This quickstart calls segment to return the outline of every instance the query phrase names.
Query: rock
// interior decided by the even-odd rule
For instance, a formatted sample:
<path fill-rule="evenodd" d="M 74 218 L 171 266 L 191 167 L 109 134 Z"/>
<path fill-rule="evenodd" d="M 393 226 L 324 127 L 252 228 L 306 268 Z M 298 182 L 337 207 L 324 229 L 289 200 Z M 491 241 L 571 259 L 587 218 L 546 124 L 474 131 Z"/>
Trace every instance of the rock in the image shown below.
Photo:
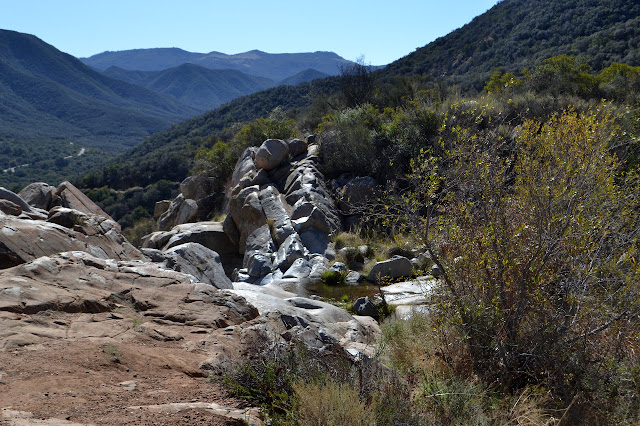
<path fill-rule="evenodd" d="M 287 238 L 281 245 L 276 254 L 274 264 L 274 268 L 278 268 L 285 271 L 292 265 L 294 261 L 300 258 L 304 258 L 307 254 L 307 251 L 298 235 L 294 233 Z"/>
<path fill-rule="evenodd" d="M 192 222 L 197 218 L 198 212 L 198 205 L 196 201 L 192 199 L 185 199 L 180 206 L 177 216 L 174 223 L 171 227 L 178 225 L 187 223 Z"/>
<path fill-rule="evenodd" d="M 158 246 L 151 248 L 155 248 L 167 250 L 176 246 L 191 242 L 200 244 L 205 247 L 216 252 L 222 256 L 228 254 L 235 252 L 235 247 L 230 241 L 223 229 L 223 224 L 219 222 L 197 222 L 178 225 L 174 227 L 171 231 L 156 236 L 152 239 L 158 242 Z"/>
<path fill-rule="evenodd" d="M 257 229 L 267 224 L 267 220 L 262 207 L 259 197 L 259 187 L 255 186 L 251 186 L 241 190 L 229 200 L 229 214 L 234 222 L 239 233 L 238 246 L 239 253 L 245 253 L 246 249 L 246 241 L 248 236 Z"/>
<path fill-rule="evenodd" d="M 306 142 L 302 140 L 298 139 L 288 139 L 287 142 L 289 149 L 290 156 L 294 158 L 307 153 L 308 146 Z"/>
<path fill-rule="evenodd" d="M 335 254 L 332 250 L 330 243 L 329 235 L 313 230 L 300 233 L 300 237 L 304 245 L 310 253 L 317 254 L 324 256 L 329 259 L 335 258 Z"/>
<path fill-rule="evenodd" d="M 21 219 L 11 216 L 0 216 L 0 270 L 31 261 L 42 256 L 47 256 L 66 251 L 82 251 L 104 259 L 128 260 L 133 259 L 144 259 L 143 255 L 123 238 L 119 233 L 119 227 L 116 222 L 97 216 L 89 216 L 86 222 L 71 229 L 52 223 L 36 220 Z"/>
<path fill-rule="evenodd" d="M 19 192 L 18 196 L 22 198 L 25 202 L 31 206 L 42 209 L 47 210 L 51 208 L 52 199 L 56 189 L 48 184 L 41 182 L 36 182 L 28 185 Z"/>
<path fill-rule="evenodd" d="M 82 192 L 69 182 L 65 181 L 59 185 L 56 191 L 56 194 L 60 199 L 61 206 L 77 210 L 84 213 L 91 215 L 104 217 L 113 220 L 110 216 L 92 201 Z"/>
<path fill-rule="evenodd" d="M 189 176 L 180 183 L 180 191 L 183 195 L 185 199 L 200 200 L 214 193 L 216 184 L 215 179 L 208 176 Z"/>
<path fill-rule="evenodd" d="M 0 212 L 1 212 L 8 215 L 16 216 L 20 216 L 23 212 L 21 207 L 17 204 L 11 201 L 4 199 L 0 199 Z"/>
<path fill-rule="evenodd" d="M 174 270 L 194 276 L 199 281 L 208 284 L 210 284 L 219 289 L 232 289 L 231 280 L 226 276 L 218 253 L 197 243 L 187 243 L 170 248 L 164 254 L 173 260 L 167 264 Z"/>
<path fill-rule="evenodd" d="M 308 278 L 311 272 L 312 268 L 312 264 L 308 261 L 303 258 L 298 258 L 300 259 L 295 260 L 289 269 L 284 273 L 282 278 L 294 278 L 299 279 Z"/>
<path fill-rule="evenodd" d="M 363 177 L 357 177 L 349 180 L 342 186 L 338 188 L 339 208 L 342 214 L 347 215 L 362 213 L 363 208 L 367 201 L 370 200 L 376 196 L 377 182 L 374 178 L 367 176 Z"/>
<path fill-rule="evenodd" d="M 263 252 L 255 251 L 250 254 L 245 256 L 245 262 L 247 271 L 249 276 L 259 278 L 264 276 L 272 272 L 273 268 L 271 257 Z"/>
<path fill-rule="evenodd" d="M 434 264 L 431 269 L 431 273 L 434 278 L 439 278 L 443 276 L 443 272 L 442 271 L 438 266 L 439 265 Z"/>
<path fill-rule="evenodd" d="M 380 318 L 380 313 L 376 305 L 367 297 L 361 297 L 356 300 L 353 306 L 353 310 L 355 311 L 357 315 L 368 316 L 375 318 Z"/>
<path fill-rule="evenodd" d="M 410 261 L 406 257 L 396 256 L 391 259 L 376 263 L 371 270 L 367 277 L 368 281 L 374 282 L 386 277 L 391 278 L 396 278 L 410 276 L 413 272 L 413 267 Z"/>
<path fill-rule="evenodd" d="M 173 200 L 172 200 L 168 208 L 160 217 L 158 221 L 158 229 L 161 231 L 168 231 L 174 226 L 181 206 L 184 201 L 184 195 L 180 194 Z"/>
<path fill-rule="evenodd" d="M 269 186 L 260 191 L 259 197 L 263 211 L 272 231 L 274 241 L 277 248 L 291 235 L 296 233 L 290 218 L 285 209 L 280 198 L 280 195 L 276 188 Z"/>
<path fill-rule="evenodd" d="M 258 167 L 266 170 L 270 170 L 274 169 L 283 163 L 288 158 L 289 152 L 289 148 L 285 141 L 275 139 L 268 139 L 257 149 L 255 156 L 255 161 Z"/>
<path fill-rule="evenodd" d="M 27 202 L 19 196 L 13 192 L 3 187 L 0 187 L 0 199 L 9 201 L 17 205 L 25 212 L 29 212 L 31 209 Z"/>
<path fill-rule="evenodd" d="M 46 221 L 57 224 L 66 228 L 72 229 L 75 225 L 81 225 L 85 223 L 89 220 L 89 215 L 86 214 L 77 210 L 61 207 L 55 207 L 50 210 L 49 217 Z"/>
<path fill-rule="evenodd" d="M 281 333 L 285 336 L 306 330 L 313 331 L 315 343 L 307 339 L 301 339 L 312 347 L 324 346 L 333 342 L 338 342 L 342 347 L 356 349 L 368 355 L 373 355 L 375 339 L 380 330 L 377 324 L 369 319 L 354 318 L 345 310 L 324 302 L 302 297 L 288 297 L 281 295 L 283 290 L 275 290 L 270 286 L 246 288 L 247 284 L 240 284 L 238 289 L 234 289 L 233 293 L 243 297 L 258 309 L 261 315 Z"/>
<path fill-rule="evenodd" d="M 154 206 L 154 219 L 158 219 L 168 210 L 170 206 L 172 201 L 170 200 L 160 200 L 162 201 L 157 201 Z"/>
<path fill-rule="evenodd" d="M 336 262 L 328 269 L 333 272 L 346 274 L 348 269 L 346 265 L 344 263 L 338 262 Z"/>
<path fill-rule="evenodd" d="M 312 266 L 311 271 L 309 275 L 309 279 L 313 281 L 317 281 L 321 280 L 322 275 L 328 268 L 329 260 L 323 256 L 319 255 L 311 255 L 309 261 Z"/>
<path fill-rule="evenodd" d="M 233 188 L 239 183 L 242 178 L 250 174 L 251 172 L 256 170 L 256 165 L 254 160 L 257 148 L 251 147 L 245 150 L 237 162 L 231 180 Z"/>
<path fill-rule="evenodd" d="M 364 280 L 364 277 L 359 273 L 355 271 L 350 271 L 346 276 L 345 280 L 348 285 L 357 285 L 362 281 Z"/>
<path fill-rule="evenodd" d="M 12 312 L 25 315 L 32 315 L 42 311 L 69 313 L 83 313 L 92 314 L 110 312 L 115 304 L 134 306 L 143 318 L 184 327 L 196 326 L 207 329 L 214 329 L 251 320 L 258 316 L 257 310 L 240 297 L 201 283 L 193 283 L 190 276 L 175 271 L 164 269 L 161 265 L 136 261 L 119 262 L 97 258 L 83 252 L 68 252 L 49 256 L 41 257 L 26 264 L 0 272 L 0 312 Z M 0 329 L 0 346 L 11 346 L 11 339 L 24 338 L 25 334 L 35 333 L 35 343 L 46 336 L 57 336 L 51 326 L 39 328 L 29 320 L 31 327 L 22 326 L 20 320 L 13 323 L 2 322 Z M 65 327 L 61 335 L 70 338 L 84 334 L 97 338 L 100 332 L 106 337 L 114 334 L 114 319 L 109 319 L 109 323 L 101 329 L 86 323 L 84 327 Z"/>

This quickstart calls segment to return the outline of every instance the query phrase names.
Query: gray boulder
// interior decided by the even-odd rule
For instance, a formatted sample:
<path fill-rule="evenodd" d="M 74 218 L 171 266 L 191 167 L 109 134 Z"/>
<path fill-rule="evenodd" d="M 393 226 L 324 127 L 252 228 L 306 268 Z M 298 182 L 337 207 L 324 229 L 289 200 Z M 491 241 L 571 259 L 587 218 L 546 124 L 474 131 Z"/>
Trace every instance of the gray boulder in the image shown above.
<path fill-rule="evenodd" d="M 15 216 L 20 216 L 23 212 L 21 207 L 17 204 L 11 201 L 4 199 L 0 199 L 0 212 L 1 212 L 8 215 Z"/>
<path fill-rule="evenodd" d="M 292 265 L 294 261 L 300 258 L 303 258 L 308 254 L 298 234 L 292 234 L 280 245 L 274 263 L 274 267 L 285 271 Z"/>
<path fill-rule="evenodd" d="M 358 285 L 362 280 L 363 282 L 364 278 L 359 272 L 354 271 L 350 271 L 347 275 L 345 279 L 346 283 L 349 285 L 354 285 L 352 286 Z"/>
<path fill-rule="evenodd" d="M 31 211 L 30 206 L 19 196 L 13 192 L 3 187 L 0 187 L 0 199 L 7 200 L 19 206 L 23 212 L 27 212 Z"/>
<path fill-rule="evenodd" d="M 281 140 L 275 139 L 268 139 L 257 149 L 255 156 L 255 161 L 258 167 L 268 170 L 274 169 L 283 163 L 288 158 L 289 152 L 289 147 L 287 143 Z"/>
<path fill-rule="evenodd" d="M 380 318 L 380 313 L 376 305 L 367 297 L 361 297 L 354 302 L 353 309 L 357 315 L 364 316 L 369 316 L 375 318 Z"/>
<path fill-rule="evenodd" d="M 233 287 L 229 278 L 225 275 L 220 256 L 216 252 L 205 247 L 197 243 L 186 243 L 167 250 L 165 254 L 167 257 L 167 266 L 174 270 L 194 276 L 198 281 L 215 286 L 220 289 L 232 289 Z"/>
<path fill-rule="evenodd" d="M 399 256 L 395 256 L 388 260 L 376 263 L 371 270 L 367 277 L 368 281 L 374 282 L 386 277 L 391 278 L 407 277 L 413 273 L 413 266 L 410 261 L 410 260 L 405 257 Z"/>
<path fill-rule="evenodd" d="M 307 153 L 308 146 L 306 142 L 300 139 L 290 139 L 286 141 L 288 142 L 290 156 L 294 158 Z"/>
<path fill-rule="evenodd" d="M 28 185 L 19 192 L 18 196 L 31 206 L 42 209 L 47 210 L 51 207 L 52 200 L 56 189 L 48 184 L 41 182 L 36 182 Z"/>
<path fill-rule="evenodd" d="M 299 258 L 293 262 L 292 266 L 283 274 L 283 278 L 294 278 L 299 279 L 308 278 L 311 272 L 312 268 L 312 264 L 308 261 L 302 258 Z"/>
<path fill-rule="evenodd" d="M 63 182 L 58 187 L 55 194 L 59 199 L 60 205 L 63 207 L 71 208 L 90 215 L 100 216 L 112 220 L 113 219 L 81 191 L 69 182 Z"/>
<path fill-rule="evenodd" d="M 259 198 L 266 218 L 272 229 L 275 244 L 278 247 L 291 235 L 295 233 L 293 225 L 289 216 L 282 203 L 278 190 L 272 186 L 268 186 L 259 192 Z"/>

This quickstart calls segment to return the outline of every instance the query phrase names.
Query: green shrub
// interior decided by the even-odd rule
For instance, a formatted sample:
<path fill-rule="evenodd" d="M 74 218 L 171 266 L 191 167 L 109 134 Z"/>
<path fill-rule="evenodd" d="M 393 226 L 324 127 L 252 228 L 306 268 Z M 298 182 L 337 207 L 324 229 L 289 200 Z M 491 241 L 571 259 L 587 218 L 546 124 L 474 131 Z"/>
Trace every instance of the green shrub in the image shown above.
<path fill-rule="evenodd" d="M 346 274 L 342 272 L 333 270 L 327 270 L 321 274 L 321 280 L 326 284 L 331 286 L 346 285 Z"/>

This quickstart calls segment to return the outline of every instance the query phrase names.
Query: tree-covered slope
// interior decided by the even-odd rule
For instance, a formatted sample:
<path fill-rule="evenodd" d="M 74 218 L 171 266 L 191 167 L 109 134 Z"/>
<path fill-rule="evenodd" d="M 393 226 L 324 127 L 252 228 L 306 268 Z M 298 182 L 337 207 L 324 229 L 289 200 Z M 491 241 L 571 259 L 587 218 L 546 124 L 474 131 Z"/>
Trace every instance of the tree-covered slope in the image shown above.
<path fill-rule="evenodd" d="M 164 96 L 141 87 L 107 77 L 89 68 L 73 57 L 63 53 L 33 36 L 10 31 L 1 30 L 0 35 L 0 93 L 3 99 L 2 105 L 5 113 L 9 112 L 0 125 L 0 137 L 21 137 L 85 135 L 87 139 L 86 143 L 91 144 L 91 137 L 95 138 L 93 145 L 103 147 L 112 137 L 125 145 L 135 145 L 136 139 L 165 128 L 172 123 L 192 116 L 196 111 L 172 98 Z M 49 128 L 60 129 L 51 134 Z"/>
<path fill-rule="evenodd" d="M 461 28 L 423 47 L 386 67 L 383 73 L 389 75 L 427 74 L 437 78 L 447 78 L 466 87 L 480 89 L 491 73 L 496 70 L 516 72 L 536 66 L 544 59 L 561 54 L 584 57 L 596 71 L 602 69 L 614 62 L 620 62 L 635 66 L 640 65 L 640 3 L 636 0 L 503 0 L 487 12 Z"/>

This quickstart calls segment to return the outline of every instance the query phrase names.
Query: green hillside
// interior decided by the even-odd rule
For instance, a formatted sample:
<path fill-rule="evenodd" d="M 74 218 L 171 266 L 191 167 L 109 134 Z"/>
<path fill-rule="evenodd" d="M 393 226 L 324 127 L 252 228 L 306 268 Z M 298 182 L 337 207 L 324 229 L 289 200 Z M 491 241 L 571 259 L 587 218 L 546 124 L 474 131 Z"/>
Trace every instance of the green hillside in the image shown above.
<path fill-rule="evenodd" d="M 583 58 L 596 70 L 603 69 L 615 61 L 635 66 L 640 65 L 640 3 L 634 0 L 546 0 L 540 1 L 518 0 L 503 0 L 487 12 L 461 28 L 417 50 L 411 54 L 390 64 L 383 72 L 386 76 L 424 74 L 437 78 L 441 78 L 468 88 L 482 89 L 483 84 L 494 71 L 515 72 L 538 65 L 544 59 L 562 54 Z"/>
<path fill-rule="evenodd" d="M 19 165 L 29 164 L 29 167 L 22 167 L 19 173 L 0 173 L 0 184 L 10 185 L 15 183 L 49 178 L 58 180 L 91 168 L 96 162 L 87 161 L 72 170 L 62 170 L 66 167 L 54 167 L 48 163 L 60 159 L 58 165 L 64 165 L 64 157 L 77 154 L 81 147 L 94 148 L 104 152 L 109 156 L 121 152 L 137 143 L 143 138 L 196 114 L 197 110 L 183 104 L 173 98 L 156 93 L 142 87 L 109 78 L 89 68 L 73 57 L 63 53 L 33 36 L 10 31 L 0 30 L 0 138 L 0 171 Z"/>

